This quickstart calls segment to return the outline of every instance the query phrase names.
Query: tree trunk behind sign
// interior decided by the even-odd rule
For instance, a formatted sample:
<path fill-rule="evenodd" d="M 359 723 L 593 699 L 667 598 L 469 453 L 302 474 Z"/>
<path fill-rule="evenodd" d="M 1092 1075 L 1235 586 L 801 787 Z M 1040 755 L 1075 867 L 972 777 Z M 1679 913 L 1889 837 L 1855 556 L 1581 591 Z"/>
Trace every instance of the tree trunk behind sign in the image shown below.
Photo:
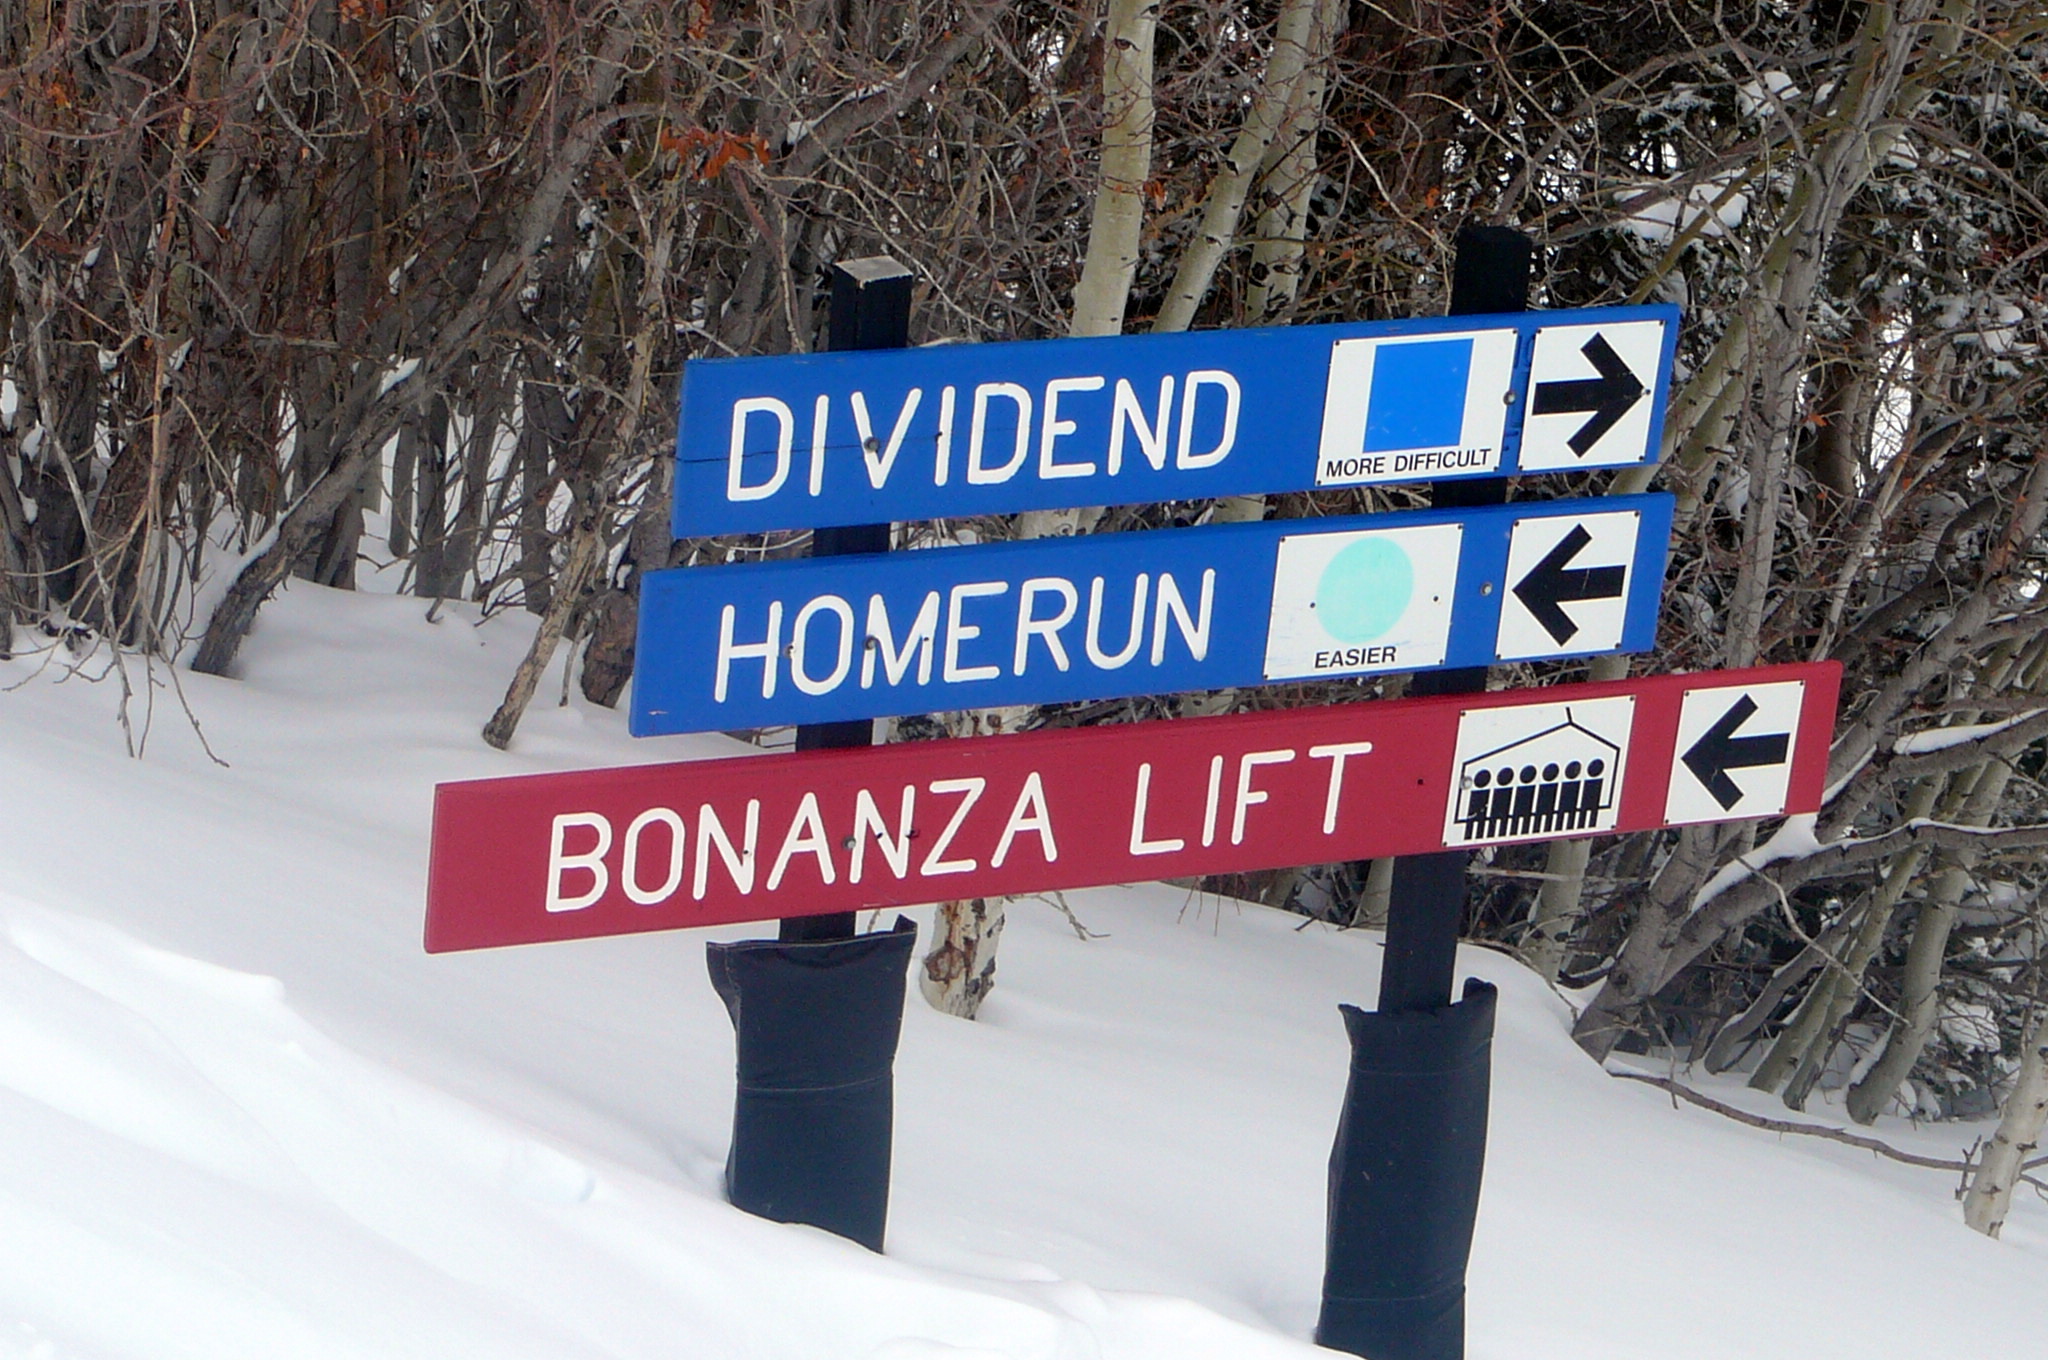
<path fill-rule="evenodd" d="M 1938 1020 L 1940 1005 L 1939 991 L 1949 940 L 1963 897 L 1974 885 L 1976 855 L 1962 854 L 1935 876 L 1916 915 L 1901 975 L 1902 995 L 1881 1056 L 1848 1092 L 1847 1109 L 1856 1122 L 1868 1124 L 1885 1111 L 1919 1059 Z M 1988 761 L 1957 777 L 1960 805 L 1954 820 L 1964 826 L 1988 826 L 1993 820 L 2015 771 L 2010 761 Z M 2024 668 L 2017 689 L 2039 693 L 2048 663 L 2048 638 L 2029 650 L 2031 665 Z"/>
<path fill-rule="evenodd" d="M 2038 1012 L 2032 1028 L 2022 1046 L 2020 1068 L 2002 1112 L 2000 1123 L 1981 1159 L 1964 1200 L 1964 1220 L 1971 1227 L 1994 1238 L 1999 1236 L 2010 1208 L 2011 1198 L 2029 1155 L 2037 1149 L 2048 1120 L 2048 1017 Z"/>
<path fill-rule="evenodd" d="M 1093 204 L 1086 257 L 1074 293 L 1073 336 L 1113 335 L 1120 332 L 1138 259 L 1147 185 L 1150 178 L 1154 124 L 1154 49 L 1160 0 L 1109 0 L 1104 32 L 1100 179 Z"/>
<path fill-rule="evenodd" d="M 976 898 L 943 903 L 935 921 L 935 937 L 918 973 L 919 991 L 936 1010 L 972 1021 L 994 985 L 997 956 L 1008 900 L 1003 898 Z"/>
<path fill-rule="evenodd" d="M 1103 28 L 1102 123 L 1099 181 L 1094 194 L 1086 254 L 1074 294 L 1069 335 L 1079 337 L 1120 334 L 1137 264 L 1151 162 L 1155 115 L 1153 58 L 1160 0 L 1109 0 Z M 972 1020 L 993 984 L 996 954 L 1007 903 L 1002 899 L 971 899 L 940 904 L 931 949 L 919 972 L 920 991 L 937 1010 Z M 1027 511 L 1017 517 L 1016 537 L 1026 540 L 1090 532 L 1104 513 L 1100 506 Z M 972 716 L 969 735 L 1012 730 L 1029 720 L 1029 707 L 1011 707 Z"/>
<path fill-rule="evenodd" d="M 1237 239 L 1256 182 L 1265 198 L 1260 220 L 1264 233 L 1252 249 L 1270 284 L 1257 292 L 1261 306 L 1291 303 L 1298 287 L 1307 221 L 1306 201 L 1316 182 L 1316 139 L 1321 127 L 1328 58 L 1343 16 L 1341 0 L 1286 0 L 1276 18 L 1272 48 L 1246 118 L 1204 194 L 1199 228 L 1183 248 L 1167 296 L 1150 329 L 1157 333 L 1186 330 L 1211 292 L 1219 267 Z M 1116 335 L 1123 327 L 1138 255 L 1151 170 L 1155 116 L 1153 59 L 1158 0 L 1111 0 L 1105 20 L 1101 178 L 1095 194 L 1088 245 L 1068 333 L 1074 337 Z M 930 952 L 920 973 L 920 988 L 937 1010 L 973 1019 L 994 981 L 996 952 L 1007 902 L 998 898 L 942 903 Z M 1027 540 L 1092 532 L 1103 516 L 1102 506 L 1025 512 L 1017 517 L 1016 537 Z M 1235 496 L 1217 502 L 1210 523 L 1257 521 L 1267 513 L 1264 496 Z M 976 715 L 970 730 L 976 735 L 1015 730 L 1030 720 L 1032 709 L 1019 706 Z M 1235 695 L 1210 696 L 1200 711 L 1227 712 Z"/>

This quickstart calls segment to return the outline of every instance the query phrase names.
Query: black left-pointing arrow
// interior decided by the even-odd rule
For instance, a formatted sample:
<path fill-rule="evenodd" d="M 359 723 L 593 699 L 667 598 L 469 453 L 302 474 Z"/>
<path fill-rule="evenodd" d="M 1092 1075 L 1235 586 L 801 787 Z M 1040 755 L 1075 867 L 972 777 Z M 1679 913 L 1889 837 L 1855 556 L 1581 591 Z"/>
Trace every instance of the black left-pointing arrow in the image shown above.
<path fill-rule="evenodd" d="M 1565 645 L 1579 632 L 1579 624 L 1562 608 L 1562 604 L 1621 597 L 1626 585 L 1627 568 L 1623 565 L 1574 568 L 1568 564 L 1593 540 L 1583 525 L 1575 523 L 1567 534 L 1513 587 L 1513 593 L 1559 646 Z"/>
<path fill-rule="evenodd" d="M 1726 812 L 1740 800 L 1743 790 L 1729 777 L 1728 770 L 1784 764 L 1789 747 L 1790 733 L 1741 736 L 1733 735 L 1758 711 L 1754 700 L 1746 693 L 1681 756 L 1681 760 Z"/>
<path fill-rule="evenodd" d="M 1532 410 L 1535 415 L 1591 413 L 1590 418 L 1566 441 L 1575 454 L 1582 457 L 1645 395 L 1643 384 L 1602 335 L 1596 332 L 1580 349 L 1599 374 L 1598 378 L 1537 382 Z"/>

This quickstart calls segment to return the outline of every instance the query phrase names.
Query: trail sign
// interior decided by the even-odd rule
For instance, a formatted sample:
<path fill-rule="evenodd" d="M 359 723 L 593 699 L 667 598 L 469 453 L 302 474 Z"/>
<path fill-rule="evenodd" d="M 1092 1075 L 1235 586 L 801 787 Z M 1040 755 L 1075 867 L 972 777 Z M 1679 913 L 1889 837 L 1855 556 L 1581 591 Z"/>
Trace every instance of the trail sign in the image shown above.
<path fill-rule="evenodd" d="M 1639 464 L 1654 461 L 1677 332 L 1677 308 L 1656 306 L 1520 314 L 691 361 L 682 379 L 673 520 L 676 536 L 966 516 L 1086 504 L 1117 504 Z"/>
<path fill-rule="evenodd" d="M 1664 494 L 1114 534 L 830 559 L 671 569 L 644 578 L 631 726 L 636 735 L 835 721 L 881 715 L 1160 693 L 1649 649 L 1652 645 L 1673 500 Z"/>
<path fill-rule="evenodd" d="M 1819 805 L 1841 668 L 1814 664 L 1090 728 L 441 784 L 436 793 L 426 944 L 436 952 L 952 899 L 1356 859 L 1811 811 Z"/>

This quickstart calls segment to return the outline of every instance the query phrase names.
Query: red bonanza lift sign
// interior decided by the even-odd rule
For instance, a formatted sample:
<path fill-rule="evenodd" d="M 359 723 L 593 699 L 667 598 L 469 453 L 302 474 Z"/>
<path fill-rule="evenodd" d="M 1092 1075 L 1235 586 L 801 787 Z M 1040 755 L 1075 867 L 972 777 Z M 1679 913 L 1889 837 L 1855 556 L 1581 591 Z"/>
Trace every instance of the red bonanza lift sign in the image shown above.
<path fill-rule="evenodd" d="M 1396 855 L 1815 811 L 1819 805 L 1840 673 L 1835 662 L 1633 680 L 874 747 L 446 783 L 436 793 L 425 946 L 438 952 Z"/>

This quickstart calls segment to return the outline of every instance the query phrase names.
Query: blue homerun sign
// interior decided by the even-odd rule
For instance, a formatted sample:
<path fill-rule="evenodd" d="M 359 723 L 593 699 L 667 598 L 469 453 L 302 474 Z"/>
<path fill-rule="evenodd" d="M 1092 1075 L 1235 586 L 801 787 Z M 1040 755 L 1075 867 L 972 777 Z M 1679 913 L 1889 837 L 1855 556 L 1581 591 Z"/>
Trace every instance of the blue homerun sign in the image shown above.
<path fill-rule="evenodd" d="M 1677 332 L 1678 309 L 1662 305 L 1569 311 L 707 360 L 686 363 L 681 389 L 673 519 L 677 537 L 994 514 L 1078 505 L 1119 504 L 1643 464 L 1656 457 Z"/>
<path fill-rule="evenodd" d="M 1229 525 L 652 572 L 644 580 L 631 723 L 635 735 L 827 722 L 886 715 L 1126 696 L 1645 650 L 1652 646 L 1674 501 L 1663 493 L 1442 511 Z"/>

